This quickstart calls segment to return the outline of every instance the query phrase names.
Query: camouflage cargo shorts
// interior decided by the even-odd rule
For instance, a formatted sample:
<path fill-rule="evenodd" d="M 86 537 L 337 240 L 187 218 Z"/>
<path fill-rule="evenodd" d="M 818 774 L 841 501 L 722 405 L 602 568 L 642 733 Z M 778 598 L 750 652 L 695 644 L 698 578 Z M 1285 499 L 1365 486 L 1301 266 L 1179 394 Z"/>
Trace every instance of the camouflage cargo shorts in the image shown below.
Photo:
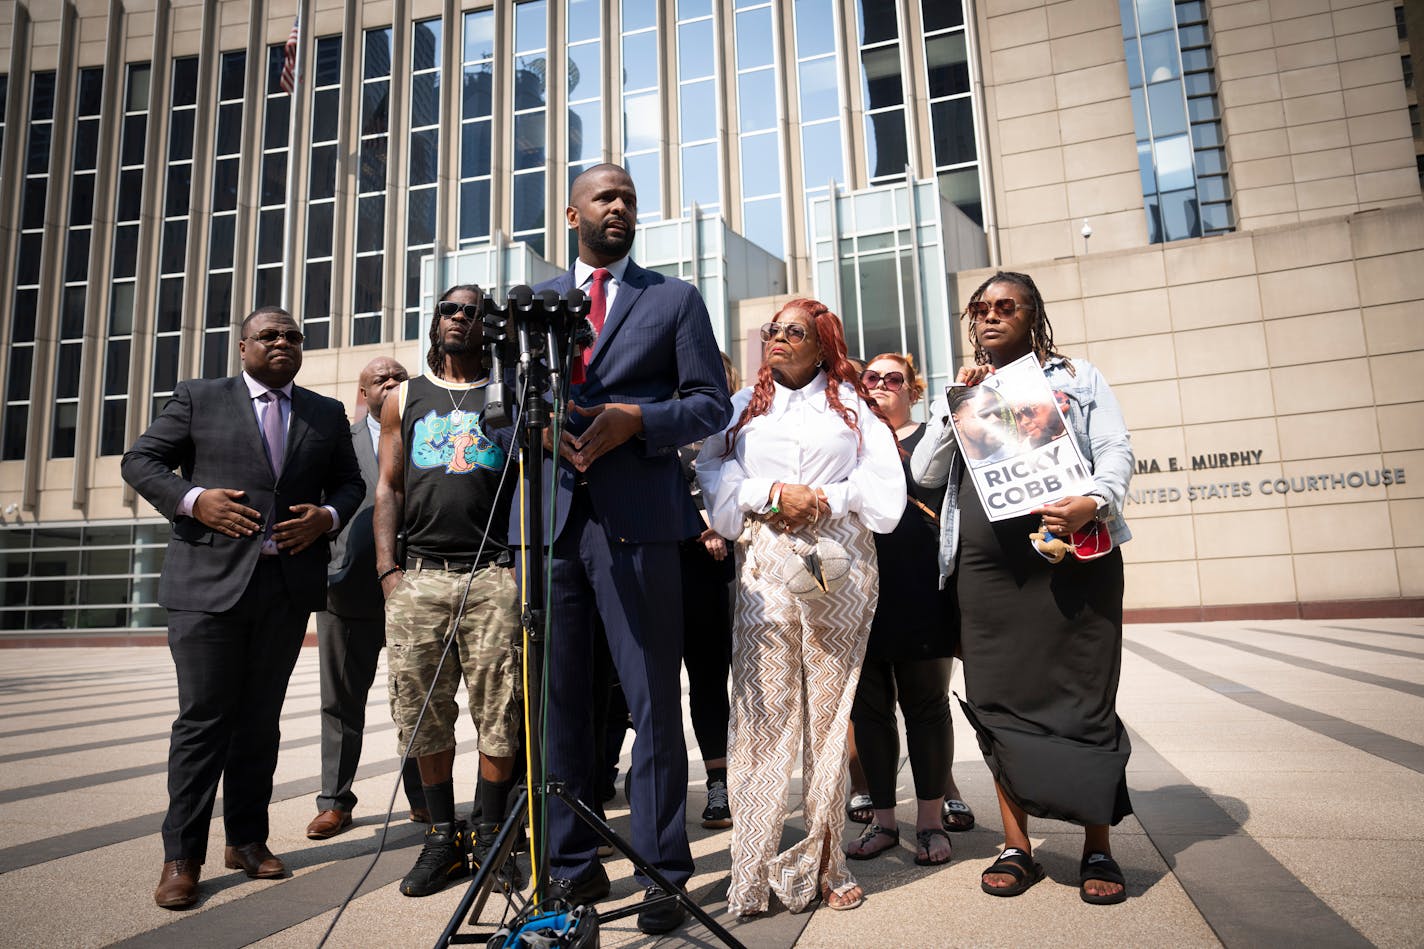
<path fill-rule="evenodd" d="M 519 713 L 515 701 L 519 674 L 513 645 L 520 627 L 517 589 L 512 569 L 487 566 L 471 574 L 419 568 L 406 573 L 385 603 L 390 703 L 401 755 L 410 744 L 412 757 L 437 753 L 454 747 L 457 712 L 456 689 L 463 673 L 472 718 L 478 730 L 478 749 L 489 756 L 513 756 L 518 746 Z M 438 665 L 467 580 L 470 588 L 455 643 L 443 666 Z M 432 682 L 436 684 L 417 734 L 415 724 Z"/>

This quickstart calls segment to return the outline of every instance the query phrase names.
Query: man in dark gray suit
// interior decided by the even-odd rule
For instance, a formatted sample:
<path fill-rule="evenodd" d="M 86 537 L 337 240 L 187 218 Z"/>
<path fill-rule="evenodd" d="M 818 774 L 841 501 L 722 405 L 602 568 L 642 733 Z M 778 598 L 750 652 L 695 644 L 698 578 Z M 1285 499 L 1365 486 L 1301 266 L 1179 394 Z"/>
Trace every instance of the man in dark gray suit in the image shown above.
<path fill-rule="evenodd" d="M 380 355 L 367 364 L 359 376 L 359 393 L 367 408 L 367 416 L 350 426 L 352 443 L 366 487 L 366 498 L 346 529 L 333 544 L 328 574 L 327 609 L 316 615 L 320 663 L 322 784 L 317 800 L 318 813 L 305 830 L 309 840 L 329 839 L 350 827 L 356 799 L 352 786 L 362 750 L 367 698 L 385 640 L 384 597 L 377 577 L 372 515 L 378 477 L 377 453 L 382 408 L 388 395 L 409 377 L 405 368 L 394 359 Z M 429 823 L 416 760 L 408 760 L 402 775 L 412 821 Z"/>
<path fill-rule="evenodd" d="M 301 366 L 303 336 L 290 314 L 278 307 L 261 307 L 242 321 L 240 348 L 243 372 L 235 378 L 181 381 L 164 409 L 123 458 L 122 477 L 173 524 L 157 595 L 169 616 L 168 640 L 177 675 L 179 711 L 172 727 L 168 768 L 169 808 L 162 827 L 165 861 L 154 899 L 161 907 L 179 909 L 194 905 L 219 779 L 224 788 L 225 866 L 256 878 L 282 877 L 286 867 L 267 847 L 269 806 L 280 738 L 279 715 L 311 612 L 324 607 L 329 538 L 356 513 L 365 491 L 341 403 L 291 384 Z"/>

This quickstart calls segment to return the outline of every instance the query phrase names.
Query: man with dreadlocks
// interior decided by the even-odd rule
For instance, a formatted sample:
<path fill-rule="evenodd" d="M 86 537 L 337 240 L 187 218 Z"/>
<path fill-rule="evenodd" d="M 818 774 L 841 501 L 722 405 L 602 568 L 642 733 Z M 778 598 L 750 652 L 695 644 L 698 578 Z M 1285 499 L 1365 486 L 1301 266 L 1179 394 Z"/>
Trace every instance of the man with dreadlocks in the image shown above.
<path fill-rule="evenodd" d="M 514 482 L 508 470 L 506 449 L 487 435 L 483 411 L 488 380 L 481 353 L 481 288 L 459 284 L 441 296 L 429 330 L 428 371 L 404 383 L 383 405 L 374 524 L 377 572 L 385 595 L 390 701 L 401 753 L 416 758 L 431 823 L 422 851 L 400 888 L 406 896 L 429 896 L 470 871 L 468 850 L 478 866 L 497 834 L 513 786 L 518 729 L 513 690 L 518 676 L 512 647 L 519 620 L 516 589 L 505 539 Z M 464 822 L 456 820 L 452 774 L 455 750 L 456 690 L 462 674 L 479 737 L 479 820 L 471 840 Z M 501 867 L 501 882 L 514 889 L 523 886 L 518 869 L 511 859 Z M 396 537 L 404 528 L 408 552 L 404 563 L 397 559 Z"/>
<path fill-rule="evenodd" d="M 1126 896 L 1122 872 L 1110 854 L 1109 829 L 1132 811 L 1124 776 L 1131 743 L 1114 707 L 1121 663 L 1123 567 L 1119 545 L 1131 537 L 1121 513 L 1134 462 L 1129 436 L 1115 396 L 1097 369 L 1085 361 L 1071 362 L 1056 350 L 1044 300 L 1029 275 L 999 271 L 975 290 L 966 309 L 976 365 L 960 369 L 958 382 L 974 387 L 995 370 L 1032 353 L 1065 410 L 1069 430 L 1092 470 L 1093 488 L 1084 495 L 1059 498 L 1020 518 L 989 521 L 962 460 L 969 446 L 956 442 L 946 397 L 936 400 L 925 437 L 914 450 L 910 471 L 922 487 L 946 486 L 941 515 L 940 568 L 943 583 L 955 582 L 961 611 L 966 716 L 977 731 L 999 795 L 1006 847 L 980 878 L 984 893 L 1005 897 L 1019 895 L 1043 877 L 1043 868 L 1032 859 L 1028 815 L 1077 823 L 1086 829 L 1079 881 L 1081 900 L 1095 904 L 1121 903 Z M 1065 538 L 1095 521 L 1113 540 L 1112 552 L 1094 559 L 1065 558 L 1055 565 L 1040 557 L 1027 536 L 1037 529 Z"/>

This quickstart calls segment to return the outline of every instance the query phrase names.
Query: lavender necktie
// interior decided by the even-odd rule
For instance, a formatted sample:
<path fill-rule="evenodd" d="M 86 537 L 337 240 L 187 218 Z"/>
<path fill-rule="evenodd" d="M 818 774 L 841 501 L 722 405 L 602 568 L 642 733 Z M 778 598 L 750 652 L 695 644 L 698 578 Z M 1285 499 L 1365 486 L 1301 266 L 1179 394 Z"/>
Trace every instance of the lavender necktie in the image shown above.
<path fill-rule="evenodd" d="M 264 404 L 262 423 L 263 435 L 274 476 L 280 476 L 285 448 L 285 432 L 281 417 L 281 399 L 285 394 L 275 390 L 269 390 L 258 397 Z"/>

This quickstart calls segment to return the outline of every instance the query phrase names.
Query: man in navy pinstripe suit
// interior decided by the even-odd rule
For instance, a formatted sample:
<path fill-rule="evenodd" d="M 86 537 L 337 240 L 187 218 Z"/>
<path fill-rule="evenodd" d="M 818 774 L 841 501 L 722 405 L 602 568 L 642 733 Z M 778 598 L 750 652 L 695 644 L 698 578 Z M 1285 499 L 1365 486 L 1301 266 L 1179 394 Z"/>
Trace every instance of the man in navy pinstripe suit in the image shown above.
<path fill-rule="evenodd" d="M 693 867 L 684 821 L 687 773 L 680 690 L 682 639 L 678 541 L 701 532 L 701 525 L 678 465 L 677 448 L 724 429 L 731 412 L 723 368 L 704 302 L 692 285 L 642 268 L 628 258 L 636 227 L 637 198 L 634 183 L 622 167 L 604 164 L 586 170 L 573 183 L 565 219 L 578 233 L 579 260 L 569 272 L 537 288 L 566 292 L 577 286 L 590 296 L 597 340 L 585 359 L 584 381 L 572 387 L 573 407 L 559 449 L 558 474 L 548 480 L 558 493 L 553 555 L 553 631 L 550 647 L 548 766 L 580 800 L 593 802 L 595 790 L 591 709 L 594 619 L 600 616 L 636 729 L 630 780 L 634 848 L 672 882 L 684 885 Z M 566 807 L 549 809 L 551 893 L 578 905 L 606 897 L 610 884 L 596 856 L 597 839 Z M 681 924 L 685 911 L 674 902 L 641 911 L 638 926 L 647 933 L 667 932 Z M 645 901 L 660 895 L 648 879 Z"/>

